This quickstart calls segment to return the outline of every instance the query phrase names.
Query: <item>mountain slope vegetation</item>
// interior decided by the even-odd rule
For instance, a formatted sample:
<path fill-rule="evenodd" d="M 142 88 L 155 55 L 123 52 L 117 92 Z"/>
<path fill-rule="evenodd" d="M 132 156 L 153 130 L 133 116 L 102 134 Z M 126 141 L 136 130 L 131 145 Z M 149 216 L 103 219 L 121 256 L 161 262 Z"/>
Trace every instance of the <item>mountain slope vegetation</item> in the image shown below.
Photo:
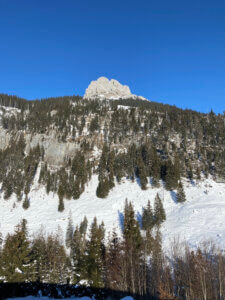
<path fill-rule="evenodd" d="M 147 182 L 151 179 L 152 185 L 157 187 L 160 179 L 164 181 L 167 190 L 177 189 L 182 177 L 199 180 L 211 174 L 215 179 L 223 180 L 225 176 L 225 115 L 215 115 L 212 110 L 208 115 L 190 110 L 184 110 L 171 106 L 139 99 L 111 100 L 86 100 L 78 96 L 59 97 L 33 101 L 28 101 L 14 96 L 0 95 L 1 114 L 0 119 L 0 135 L 2 139 L 0 154 L 0 180 L 5 199 L 16 193 L 18 200 L 26 199 L 33 181 L 38 165 L 41 165 L 39 182 L 46 186 L 47 194 L 51 191 L 59 193 L 59 209 L 63 211 L 63 199 L 78 199 L 84 190 L 86 184 L 91 178 L 92 174 L 98 174 L 99 182 L 96 192 L 98 197 L 105 198 L 113 187 L 115 179 L 119 182 L 124 176 L 132 179 L 139 178 L 142 189 L 146 189 Z M 49 159 L 49 152 L 53 156 Z M 51 141 L 48 140 L 51 135 Z"/>

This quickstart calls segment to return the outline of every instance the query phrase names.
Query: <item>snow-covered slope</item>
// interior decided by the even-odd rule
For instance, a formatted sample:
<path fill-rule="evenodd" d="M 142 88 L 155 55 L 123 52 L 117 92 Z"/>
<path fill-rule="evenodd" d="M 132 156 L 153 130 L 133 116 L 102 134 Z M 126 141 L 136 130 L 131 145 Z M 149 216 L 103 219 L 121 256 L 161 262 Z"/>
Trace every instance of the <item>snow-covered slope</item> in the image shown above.
<path fill-rule="evenodd" d="M 4 200 L 2 192 L 0 195 L 0 201 L 1 205 L 0 214 L 0 231 L 4 236 L 9 232 L 13 232 L 15 225 L 19 223 L 22 218 L 28 219 L 28 228 L 31 235 L 37 233 L 41 228 L 47 233 L 55 233 L 60 229 L 64 235 L 68 222 L 69 215 L 71 214 L 74 225 L 80 223 L 86 214 L 90 225 L 95 215 L 99 222 L 103 220 L 106 228 L 106 232 L 111 232 L 114 228 L 121 233 L 121 228 L 124 204 L 126 198 L 133 203 L 138 218 L 140 218 L 143 209 L 149 199 L 154 206 L 154 199 L 158 191 L 163 201 L 164 207 L 166 211 L 167 219 L 162 227 L 163 245 L 168 249 L 170 243 L 174 237 L 179 237 L 181 241 L 187 240 L 191 246 L 195 246 L 203 240 L 213 239 L 217 244 L 225 249 L 225 184 L 215 182 L 211 179 L 205 180 L 197 184 L 184 183 L 187 201 L 183 204 L 176 203 L 175 193 L 166 191 L 162 186 L 157 189 L 151 187 L 150 184 L 146 191 L 142 191 L 138 183 L 123 179 L 120 184 L 116 184 L 115 188 L 111 191 L 106 199 L 100 199 L 96 197 L 96 189 L 98 181 L 97 176 L 93 176 L 79 200 L 64 200 L 65 209 L 62 213 L 58 212 L 58 196 L 51 193 L 47 195 L 44 187 L 38 185 L 38 178 L 39 174 L 37 174 L 33 186 L 29 195 L 30 201 L 30 206 L 28 210 L 22 209 L 22 201 L 19 203 L 14 195 L 8 200 Z"/>

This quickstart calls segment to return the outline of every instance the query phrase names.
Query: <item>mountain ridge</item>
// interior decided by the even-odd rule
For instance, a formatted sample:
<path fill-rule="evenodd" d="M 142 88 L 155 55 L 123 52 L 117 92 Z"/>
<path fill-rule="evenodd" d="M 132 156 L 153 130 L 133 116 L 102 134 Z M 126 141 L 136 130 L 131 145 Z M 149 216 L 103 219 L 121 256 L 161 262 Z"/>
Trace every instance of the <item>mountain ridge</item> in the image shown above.
<path fill-rule="evenodd" d="M 224 151 L 225 147 L 225 116 L 212 113 L 206 114 L 149 101 L 131 98 L 116 100 L 84 99 L 78 96 L 69 96 L 37 101 L 27 101 L 14 96 L 0 95 L 0 204 L 4 210 L 2 230 L 7 234 L 7 229 L 14 227 L 9 219 L 13 217 L 18 223 L 21 216 L 33 222 L 27 215 L 40 205 L 39 200 L 43 204 L 38 214 L 45 214 L 44 209 L 54 216 L 51 220 L 55 225 L 66 224 L 69 206 L 83 217 L 84 211 L 91 207 L 96 210 L 97 218 L 108 218 L 108 211 L 115 209 L 113 222 L 118 226 L 118 208 L 122 209 L 126 196 L 139 207 L 137 212 L 141 213 L 141 205 L 146 205 L 147 200 L 154 198 L 156 192 L 163 190 L 167 200 L 164 204 L 169 218 L 163 225 L 163 235 L 166 236 L 168 228 L 175 228 L 174 223 L 170 223 L 173 216 L 180 224 L 178 230 L 174 229 L 174 233 L 185 227 L 179 219 L 179 212 L 183 215 L 190 227 L 197 232 L 195 227 L 191 227 L 191 220 L 197 216 L 191 210 L 197 209 L 197 192 L 203 205 L 205 198 L 208 202 L 206 216 L 211 215 L 212 199 L 210 193 L 216 195 L 218 210 L 213 212 L 223 217 L 223 210 L 219 210 L 223 193 L 225 173 Z M 186 203 L 174 205 L 181 185 L 182 185 L 187 197 Z M 216 227 L 210 231 L 213 238 L 224 233 Z M 133 196 L 125 191 L 125 187 L 133 192 Z M 212 185 L 214 189 L 208 189 L 203 185 Z M 217 240 L 223 244 L 223 236 Z M 190 192 L 194 185 L 196 190 Z M 34 224 L 42 225 L 36 222 L 34 216 Z M 192 240 L 190 233 L 187 239 Z M 95 202 L 100 204 L 95 208 Z M 188 218 L 188 212 L 193 218 Z M 90 213 L 89 219 L 94 216 Z M 136 195 L 137 199 L 131 198 Z M 200 211 L 204 210 L 202 205 Z"/>

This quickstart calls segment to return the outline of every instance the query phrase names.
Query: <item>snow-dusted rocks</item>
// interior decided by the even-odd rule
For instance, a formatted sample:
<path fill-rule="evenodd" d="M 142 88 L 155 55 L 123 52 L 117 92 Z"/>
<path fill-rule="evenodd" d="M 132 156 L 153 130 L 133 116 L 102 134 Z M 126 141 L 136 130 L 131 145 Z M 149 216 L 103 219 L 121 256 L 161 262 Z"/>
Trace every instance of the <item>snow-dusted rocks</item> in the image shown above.
<path fill-rule="evenodd" d="M 114 79 L 109 80 L 109 79 L 105 77 L 101 77 L 96 80 L 97 81 L 92 81 L 88 87 L 85 92 L 84 98 L 87 99 L 118 99 L 135 98 L 133 99 L 139 98 L 143 100 L 148 100 L 143 97 L 132 94 L 129 87 L 125 85 L 123 85 L 116 80 Z"/>

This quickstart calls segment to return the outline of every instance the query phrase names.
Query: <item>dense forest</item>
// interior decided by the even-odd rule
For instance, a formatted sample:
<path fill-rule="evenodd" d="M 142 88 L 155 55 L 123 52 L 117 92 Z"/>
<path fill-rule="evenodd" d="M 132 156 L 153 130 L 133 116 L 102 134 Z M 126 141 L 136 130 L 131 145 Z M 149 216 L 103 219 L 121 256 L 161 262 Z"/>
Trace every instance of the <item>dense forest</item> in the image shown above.
<path fill-rule="evenodd" d="M 127 201 L 124 208 L 122 235 L 118 236 L 114 231 L 106 239 L 104 224 L 98 224 L 96 217 L 89 226 L 85 216 L 79 226 L 73 227 L 73 219 L 69 219 L 65 240 L 58 234 L 47 236 L 40 232 L 36 237 L 29 238 L 27 230 L 27 222 L 24 218 L 21 223 L 17 225 L 14 233 L 7 236 L 5 242 L 0 249 L 0 280 L 9 283 L 37 283 L 62 284 L 81 286 L 87 286 L 100 290 L 107 289 L 111 291 L 117 291 L 117 295 L 124 293 L 135 295 L 135 299 L 185 299 L 189 300 L 224 299 L 225 293 L 225 255 L 212 245 L 207 244 L 203 247 L 193 251 L 186 245 L 181 246 L 176 240 L 171 245 L 171 252 L 169 257 L 162 250 L 161 241 L 160 226 L 165 219 L 165 214 L 159 197 L 157 194 L 154 209 L 152 208 L 150 203 L 144 208 L 141 223 L 137 221 L 132 204 Z"/>
<path fill-rule="evenodd" d="M 182 178 L 186 178 L 191 181 L 206 178 L 210 175 L 216 180 L 225 180 L 225 115 L 220 114 L 216 115 L 212 110 L 208 115 L 189 110 L 184 110 L 171 106 L 139 99 L 116 100 L 86 100 L 78 96 L 71 96 L 30 101 L 13 96 L 2 95 L 0 97 L 0 135 L 6 137 L 7 143 L 0 149 L 0 180 L 5 199 L 9 198 L 14 192 L 17 196 L 18 202 L 22 200 L 24 209 L 29 208 L 29 192 L 39 166 L 39 183 L 45 185 L 47 194 L 51 191 L 58 194 L 59 198 L 58 211 L 64 210 L 64 199 L 78 199 L 84 190 L 86 184 L 94 174 L 98 174 L 99 182 L 96 192 L 98 197 L 104 198 L 114 186 L 116 180 L 120 182 L 123 177 L 140 181 L 141 189 L 146 189 L 150 181 L 153 188 L 157 187 L 160 181 L 164 182 L 167 190 L 178 190 L 182 201 L 185 197 L 182 190 Z M 60 163 L 53 163 L 48 159 L 46 141 L 48 136 L 53 136 L 58 145 L 72 145 L 72 152 L 64 153 Z M 34 146 L 31 142 L 37 135 L 40 141 Z"/>

